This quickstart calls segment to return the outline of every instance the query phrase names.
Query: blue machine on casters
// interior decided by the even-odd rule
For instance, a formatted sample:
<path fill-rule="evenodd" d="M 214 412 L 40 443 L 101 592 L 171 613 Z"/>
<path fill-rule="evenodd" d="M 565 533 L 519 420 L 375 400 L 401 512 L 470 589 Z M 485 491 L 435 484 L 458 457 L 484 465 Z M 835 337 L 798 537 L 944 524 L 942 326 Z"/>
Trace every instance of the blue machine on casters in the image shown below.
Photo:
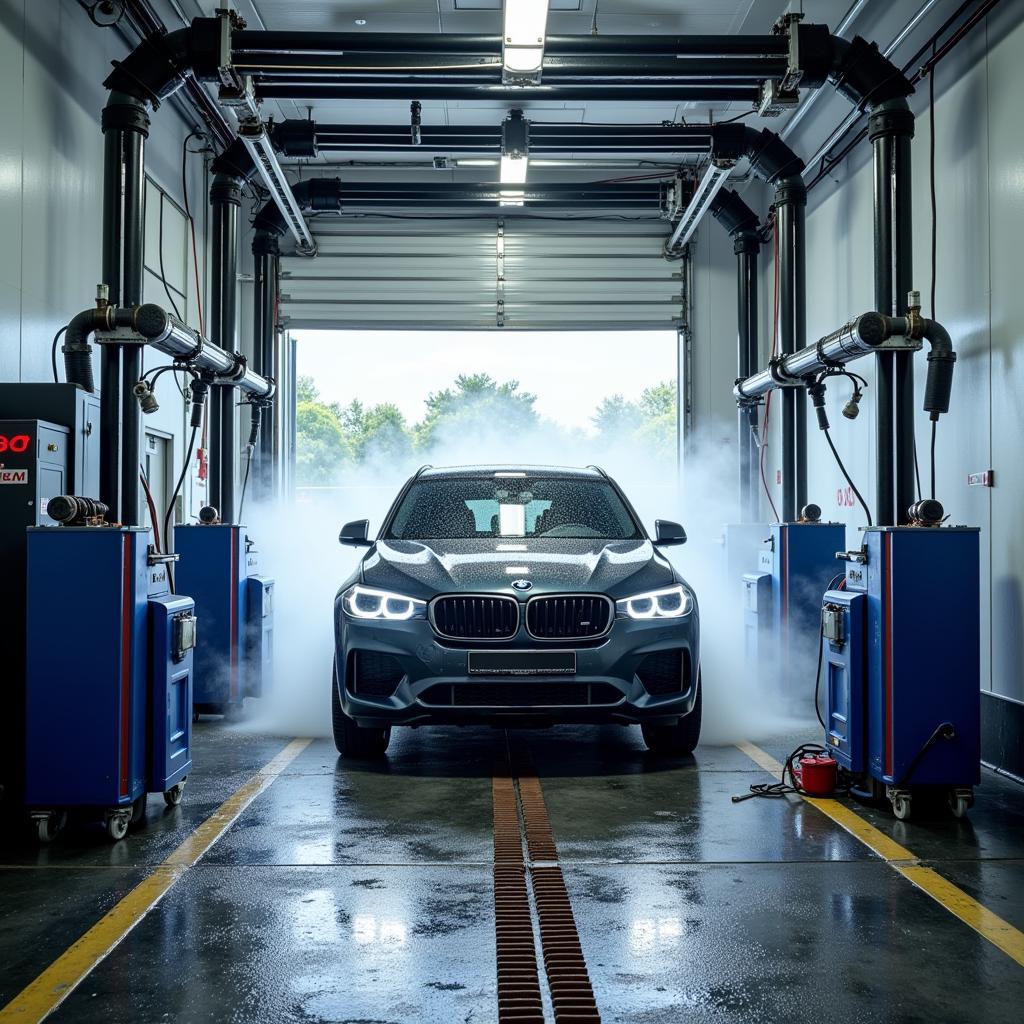
<path fill-rule="evenodd" d="M 827 700 L 826 741 L 840 765 L 861 778 L 865 791 L 889 797 L 897 819 L 909 817 L 914 791 L 920 787 L 945 788 L 953 813 L 961 817 L 973 803 L 972 787 L 980 781 L 980 684 L 979 531 L 973 527 L 916 526 L 867 528 L 863 550 L 849 553 L 845 589 L 826 592 L 822 610 L 822 638 Z"/>
<path fill-rule="evenodd" d="M 836 574 L 835 553 L 845 548 L 845 526 L 841 523 L 823 523 L 813 520 L 794 523 L 775 523 L 768 526 L 769 534 L 758 554 L 758 572 L 743 575 L 745 655 L 750 669 L 785 701 L 793 704 L 806 702 L 810 696 L 812 683 L 811 674 L 816 656 L 821 596 Z"/>
<path fill-rule="evenodd" d="M 69 809 L 100 810 L 111 839 L 123 839 L 132 820 L 142 817 L 147 792 L 160 791 L 169 805 L 178 804 L 191 764 L 191 672 L 197 625 L 191 598 L 170 595 L 166 564 L 149 548 L 149 529 L 84 525 L 28 529 L 26 684 L 27 688 L 25 797 L 41 840 L 53 839 Z"/>
<path fill-rule="evenodd" d="M 247 696 L 260 697 L 271 684 L 273 621 L 273 581 L 259 575 L 257 555 L 241 525 L 201 524 L 177 526 L 174 535 L 175 549 L 181 556 L 176 575 L 179 588 L 194 597 L 198 616 L 203 621 L 203 642 L 196 654 L 193 706 L 195 711 L 236 715 Z"/>

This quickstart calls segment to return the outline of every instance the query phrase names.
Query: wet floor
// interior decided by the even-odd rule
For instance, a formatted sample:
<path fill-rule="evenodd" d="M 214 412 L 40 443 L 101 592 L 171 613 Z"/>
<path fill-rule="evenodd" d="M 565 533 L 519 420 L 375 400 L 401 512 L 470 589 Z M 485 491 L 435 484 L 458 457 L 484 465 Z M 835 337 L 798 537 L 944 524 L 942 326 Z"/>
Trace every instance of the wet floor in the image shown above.
<path fill-rule="evenodd" d="M 688 1021 L 1020 1022 L 1024 997 L 1024 969 L 813 807 L 797 799 L 730 801 L 766 775 L 736 747 L 702 747 L 687 761 L 661 761 L 643 750 L 638 729 L 565 727 L 524 735 L 539 777 L 602 1021 L 641 1023 Z M 315 740 L 254 800 L 225 834 L 88 976 L 49 1019 L 70 1022 L 343 1022 L 363 1024 L 497 1021 L 491 779 L 505 735 L 489 729 L 396 730 L 387 761 L 374 767 L 339 762 L 330 741 Z M 194 773 L 179 809 L 152 799 L 143 828 L 113 846 L 96 824 L 76 823 L 43 850 L 7 832 L 0 848 L 0 1006 L 5 1005 L 165 858 L 228 797 L 285 746 L 285 740 L 248 736 L 212 719 L 197 726 Z M 885 809 L 856 811 L 1009 924 L 1024 931 L 1024 787 L 986 771 L 971 817 L 959 822 L 938 810 L 916 822 L 895 822 Z M 807 735 L 761 744 L 778 759 Z"/>

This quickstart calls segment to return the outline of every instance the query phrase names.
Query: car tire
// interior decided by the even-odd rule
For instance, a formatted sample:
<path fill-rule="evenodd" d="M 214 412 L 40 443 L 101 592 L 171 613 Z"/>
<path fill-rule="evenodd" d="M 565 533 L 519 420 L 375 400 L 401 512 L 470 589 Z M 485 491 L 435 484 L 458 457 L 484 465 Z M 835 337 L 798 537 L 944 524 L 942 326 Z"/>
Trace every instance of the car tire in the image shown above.
<path fill-rule="evenodd" d="M 390 742 L 391 727 L 377 728 L 362 728 L 344 712 L 341 703 L 336 664 L 332 681 L 332 724 L 334 741 L 339 754 L 346 758 L 361 759 L 377 758 L 384 755 Z"/>
<path fill-rule="evenodd" d="M 662 725 L 654 722 L 642 724 L 642 733 L 646 746 L 652 753 L 664 756 L 683 757 L 691 755 L 698 744 L 701 730 L 702 710 L 702 684 L 698 673 L 696 698 L 692 710 L 674 725 Z"/>

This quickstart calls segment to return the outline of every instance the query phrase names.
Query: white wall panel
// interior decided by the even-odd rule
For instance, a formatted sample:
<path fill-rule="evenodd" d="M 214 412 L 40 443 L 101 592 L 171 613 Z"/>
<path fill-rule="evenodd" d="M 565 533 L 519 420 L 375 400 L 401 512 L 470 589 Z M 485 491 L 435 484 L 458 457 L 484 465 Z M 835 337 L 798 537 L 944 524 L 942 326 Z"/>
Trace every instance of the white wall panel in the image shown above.
<path fill-rule="evenodd" d="M 108 95 L 102 84 L 112 60 L 124 58 L 128 47 L 114 31 L 96 28 L 76 0 L 0 0 L 0 187 L 0 380 L 51 380 L 50 352 L 53 335 L 75 313 L 92 304 L 100 275 L 102 196 L 102 138 L 99 115 Z M 146 147 L 148 173 L 181 205 L 181 144 L 188 129 L 169 102 L 152 114 L 153 125 Z M 184 411 L 170 378 L 165 375 L 160 384 L 161 411 L 148 424 L 175 434 L 174 462 L 181 465 Z M 201 258 L 204 265 L 206 188 L 202 157 L 191 157 L 189 179 Z M 165 239 L 165 259 L 174 265 L 173 277 L 182 278 L 184 220 L 175 209 L 175 236 Z M 147 296 L 164 303 L 163 287 L 152 278 L 146 282 Z M 188 320 L 197 323 L 196 291 L 189 287 Z M 164 358 L 149 352 L 149 365 Z M 98 378 L 99 354 L 93 354 Z"/>

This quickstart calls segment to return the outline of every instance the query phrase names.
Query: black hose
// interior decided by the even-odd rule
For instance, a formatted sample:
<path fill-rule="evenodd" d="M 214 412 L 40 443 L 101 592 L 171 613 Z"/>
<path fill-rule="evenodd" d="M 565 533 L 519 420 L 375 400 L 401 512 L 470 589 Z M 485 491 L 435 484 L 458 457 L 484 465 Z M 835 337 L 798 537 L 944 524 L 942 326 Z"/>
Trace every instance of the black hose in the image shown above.
<path fill-rule="evenodd" d="M 51 360 L 53 377 L 54 383 L 60 383 L 59 378 L 56 354 L 58 342 L 61 337 L 67 330 L 68 325 L 65 325 L 58 331 L 54 337 L 51 349 Z"/>
<path fill-rule="evenodd" d="M 871 513 L 865 501 L 846 469 L 830 436 L 830 431 L 825 429 L 824 434 L 835 459 L 844 477 L 854 493 L 864 510 L 867 519 L 867 523 L 870 528 L 873 524 Z"/>
<path fill-rule="evenodd" d="M 170 521 L 172 517 L 175 504 L 191 462 L 192 454 L 197 434 L 198 427 L 193 426 L 191 433 L 187 452 L 175 487 L 170 499 L 163 521 L 163 537 L 165 549 L 170 550 Z"/>
<path fill-rule="evenodd" d="M 931 422 L 930 468 L 931 474 L 931 498 L 935 501 L 936 493 L 936 434 L 937 422 L 934 418 Z"/>
<path fill-rule="evenodd" d="M 164 247 L 163 243 L 164 235 L 164 209 L 165 195 L 162 189 L 160 193 L 158 227 L 158 253 L 160 276 L 165 293 L 177 318 L 183 320 L 177 304 L 168 284 L 166 277 L 164 265 Z"/>
<path fill-rule="evenodd" d="M 88 341 L 92 333 L 102 321 L 103 311 L 96 309 L 84 311 L 74 316 L 65 329 L 65 342 L 62 348 L 65 366 L 65 377 L 67 382 L 77 384 L 92 394 L 95 390 L 93 372 L 91 346 Z"/>

